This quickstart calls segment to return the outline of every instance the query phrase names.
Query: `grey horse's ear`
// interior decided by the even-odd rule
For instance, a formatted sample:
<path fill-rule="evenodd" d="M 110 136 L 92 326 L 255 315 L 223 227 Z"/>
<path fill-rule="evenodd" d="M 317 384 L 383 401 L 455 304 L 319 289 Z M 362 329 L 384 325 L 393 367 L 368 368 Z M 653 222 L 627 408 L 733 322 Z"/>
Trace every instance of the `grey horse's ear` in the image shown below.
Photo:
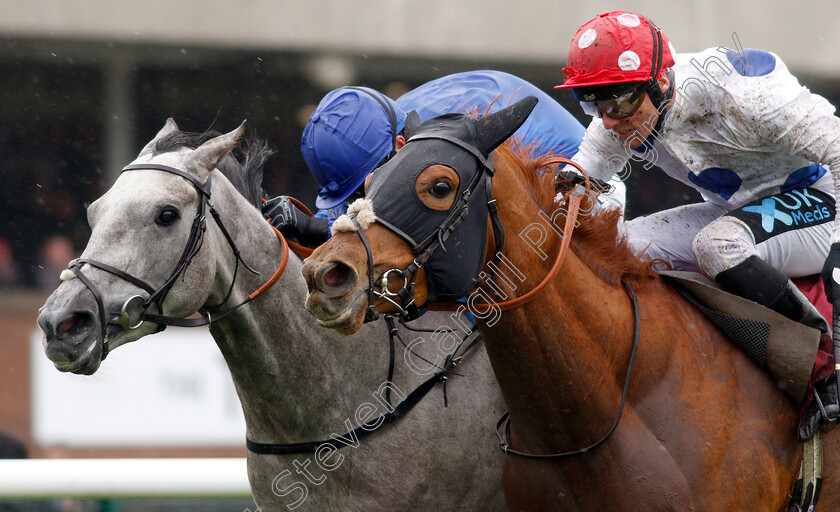
<path fill-rule="evenodd" d="M 405 124 L 404 130 L 405 134 L 405 138 L 408 139 L 415 133 L 422 122 L 416 110 L 413 110 L 407 114 Z"/>
<path fill-rule="evenodd" d="M 492 113 L 476 120 L 476 127 L 478 138 L 478 149 L 487 155 L 513 134 L 525 121 L 537 104 L 538 100 L 535 96 L 528 96 L 523 99 L 501 110 Z"/>
<path fill-rule="evenodd" d="M 156 143 L 162 138 L 170 133 L 178 130 L 178 127 L 173 118 L 169 117 L 166 121 L 163 127 L 157 134 L 139 153 L 138 157 L 143 156 L 152 152 Z"/>
<path fill-rule="evenodd" d="M 197 148 L 188 158 L 185 163 L 185 167 L 201 175 L 205 175 L 217 167 L 222 160 L 238 145 L 245 132 L 245 120 L 241 125 L 236 129 L 226 134 L 221 135 L 209 140 Z"/>

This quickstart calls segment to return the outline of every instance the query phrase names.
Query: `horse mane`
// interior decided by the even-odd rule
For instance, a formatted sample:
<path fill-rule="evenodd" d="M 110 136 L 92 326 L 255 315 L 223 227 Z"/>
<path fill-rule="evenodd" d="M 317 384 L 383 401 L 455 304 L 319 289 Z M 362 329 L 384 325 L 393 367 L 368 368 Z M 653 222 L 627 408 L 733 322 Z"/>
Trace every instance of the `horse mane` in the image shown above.
<path fill-rule="evenodd" d="M 273 152 L 266 141 L 251 134 L 243 139 L 235 149 L 219 164 L 218 169 L 231 183 L 240 194 L 256 207 L 260 207 L 261 201 L 266 195 L 262 187 L 264 165 Z M 175 151 L 183 147 L 191 149 L 196 149 L 205 142 L 222 134 L 213 130 L 209 130 L 202 133 L 175 131 L 166 135 L 155 144 L 153 155 Z"/>
<path fill-rule="evenodd" d="M 656 260 L 647 260 L 636 254 L 631 248 L 625 236 L 619 233 L 620 210 L 616 208 L 592 208 L 592 204 L 584 203 L 578 218 L 579 224 L 574 230 L 570 247 L 583 262 L 605 281 L 617 286 L 622 279 L 636 283 L 656 275 L 654 268 Z M 496 167 L 506 166 L 518 175 L 518 179 L 524 183 L 534 202 L 549 215 L 558 208 L 555 198 L 558 189 L 570 184 L 554 181 L 558 165 L 555 160 L 560 155 L 549 155 L 535 156 L 536 144 L 525 145 L 515 138 L 501 145 L 496 151 Z M 588 197 L 583 201 L 594 201 L 594 197 Z"/>

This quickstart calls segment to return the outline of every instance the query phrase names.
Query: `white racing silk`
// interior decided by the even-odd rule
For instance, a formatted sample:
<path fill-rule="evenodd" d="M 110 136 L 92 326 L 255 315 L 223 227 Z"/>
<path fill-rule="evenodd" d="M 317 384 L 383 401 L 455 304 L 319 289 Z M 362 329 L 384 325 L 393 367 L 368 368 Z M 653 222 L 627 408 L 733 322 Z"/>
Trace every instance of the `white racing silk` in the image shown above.
<path fill-rule="evenodd" d="M 760 50 L 712 48 L 695 54 L 678 54 L 673 68 L 675 93 L 659 133 L 648 138 L 640 148 L 633 150 L 595 118 L 588 127 L 579 151 L 573 159 L 597 178 L 607 180 L 629 168 L 628 162 L 632 157 L 647 167 L 657 165 L 669 176 L 699 191 L 707 203 L 705 208 L 674 209 L 651 216 L 657 218 L 656 226 L 643 217 L 627 224 L 631 239 L 643 249 L 642 239 L 648 236 L 655 244 L 666 245 L 669 238 L 691 241 L 700 229 L 715 218 L 693 219 L 692 210 L 716 217 L 773 194 L 811 186 L 824 177 L 818 187 L 836 195 L 840 177 L 840 118 L 834 116 L 835 109 L 829 102 L 800 85 L 777 55 Z M 831 237 L 818 236 L 818 246 L 811 249 L 824 258 L 831 241 L 840 241 L 836 221 L 834 230 L 824 225 L 819 229 Z M 728 227 L 732 239 L 744 239 L 743 226 Z M 709 268 L 719 271 L 739 263 L 730 261 L 726 263 L 711 263 Z M 687 260 L 693 259 L 688 243 L 689 252 L 671 256 Z M 797 244 L 798 237 L 786 237 L 782 245 Z M 727 229 L 717 229 L 716 238 L 725 235 Z M 776 247 L 775 252 L 791 252 L 790 248 Z M 834 174 L 834 187 L 830 182 L 829 172 Z M 810 244 L 814 237 L 803 237 Z M 672 211 L 675 219 L 667 218 Z"/>

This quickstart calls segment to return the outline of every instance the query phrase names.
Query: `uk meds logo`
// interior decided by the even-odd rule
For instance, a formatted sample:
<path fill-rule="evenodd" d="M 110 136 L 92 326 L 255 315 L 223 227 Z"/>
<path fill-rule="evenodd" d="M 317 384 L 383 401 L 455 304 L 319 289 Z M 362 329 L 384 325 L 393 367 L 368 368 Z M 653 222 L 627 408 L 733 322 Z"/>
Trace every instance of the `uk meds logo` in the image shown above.
<path fill-rule="evenodd" d="M 833 220 L 835 216 L 835 201 L 830 195 L 815 189 L 796 189 L 764 198 L 753 202 L 739 209 L 728 214 L 744 221 L 751 229 L 758 243 L 771 237 L 791 230 L 818 225 Z"/>

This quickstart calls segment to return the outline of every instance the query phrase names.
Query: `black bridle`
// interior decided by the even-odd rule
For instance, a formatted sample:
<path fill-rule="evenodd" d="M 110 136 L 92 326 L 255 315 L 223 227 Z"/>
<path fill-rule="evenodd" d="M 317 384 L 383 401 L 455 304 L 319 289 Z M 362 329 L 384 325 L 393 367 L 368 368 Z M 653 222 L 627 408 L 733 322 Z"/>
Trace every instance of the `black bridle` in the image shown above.
<path fill-rule="evenodd" d="M 236 278 L 240 261 L 253 274 L 260 275 L 241 258 L 240 252 L 210 200 L 212 175 L 203 183 L 187 172 L 170 166 L 158 164 L 137 164 L 126 166 L 121 172 L 137 170 L 157 170 L 177 175 L 189 181 L 199 193 L 199 205 L 185 246 L 175 267 L 162 285 L 155 288 L 143 280 L 105 263 L 85 258 L 75 259 L 69 263 L 68 268 L 81 280 L 94 296 L 100 317 L 103 351 L 102 360 L 108 355 L 107 325 L 111 324 L 120 326 L 126 330 L 137 329 L 145 320 L 159 325 L 159 331 L 168 326 L 195 327 L 206 325 L 223 317 L 249 302 L 252 296 L 224 311 L 215 315 L 202 308 L 203 317 L 188 319 L 151 313 L 147 311 L 154 306 L 160 311 L 169 292 L 176 282 L 184 273 L 202 246 L 206 229 L 206 213 L 208 209 L 213 217 L 231 248 L 236 260 L 236 265 L 230 287 L 219 306 L 225 303 L 231 295 Z M 102 270 L 126 281 L 140 288 L 150 295 L 145 299 L 140 295 L 135 295 L 127 299 L 120 310 L 106 312 L 101 292 L 81 270 L 83 264 Z"/>
<path fill-rule="evenodd" d="M 427 139 L 438 139 L 453 143 L 474 156 L 480 165 L 467 189 L 462 192 L 446 217 L 424 241 L 416 245 L 415 251 L 416 257 L 404 270 L 389 269 L 379 279 L 383 291 L 375 291 L 375 285 L 372 249 L 363 229 L 354 215 L 350 215 L 356 231 L 360 237 L 367 253 L 369 284 L 369 304 L 366 319 L 375 319 L 378 315 L 374 305 L 375 298 L 383 299 L 395 306 L 401 318 L 415 318 L 422 313 L 414 301 L 416 274 L 438 248 L 446 250 L 443 243 L 466 218 L 479 186 L 484 182 L 487 188 L 487 206 L 491 217 L 496 245 L 496 259 L 502 254 L 504 233 L 498 214 L 498 209 L 492 194 L 491 183 L 495 170 L 490 157 L 486 158 L 473 146 L 459 139 L 443 134 L 418 134 L 407 141 Z M 622 281 L 630 296 L 634 314 L 634 339 L 620 404 L 614 422 L 606 433 L 596 442 L 584 448 L 569 452 L 548 454 L 537 454 L 518 451 L 511 448 L 509 439 L 510 425 L 509 413 L 505 412 L 497 423 L 497 432 L 502 450 L 507 454 L 536 459 L 557 459 L 587 454 L 607 441 L 618 427 L 625 407 L 636 356 L 640 341 L 640 317 L 637 296 L 631 285 Z M 403 286 L 396 292 L 391 292 L 388 287 L 388 276 L 393 273 L 403 278 Z M 376 220 L 406 240 L 411 240 L 410 236 L 391 223 L 377 216 Z M 587 190 L 591 187 L 588 175 L 578 165 L 574 164 L 580 170 Z M 562 261 L 563 248 L 558 256 L 558 263 Z M 395 302 L 394 297 L 399 297 L 401 304 Z M 598 189 L 605 189 L 607 185 L 600 185 Z"/>
<path fill-rule="evenodd" d="M 375 300 L 381 299 L 393 305 L 397 310 L 398 316 L 404 321 L 410 321 L 422 315 L 425 309 L 417 306 L 414 297 L 417 273 L 439 248 L 446 252 L 444 243 L 466 218 L 479 186 L 484 184 L 487 198 L 487 205 L 493 230 L 497 259 L 503 250 L 504 232 L 498 213 L 498 208 L 492 193 L 492 178 L 495 172 L 491 156 L 487 158 L 473 146 L 451 135 L 426 133 L 413 136 L 407 141 L 406 145 L 413 141 L 434 139 L 447 141 L 466 151 L 476 158 L 480 166 L 468 187 L 464 190 L 450 209 L 449 214 L 427 238 L 418 244 L 415 250 L 416 257 L 407 267 L 401 270 L 395 268 L 387 270 L 378 280 L 374 278 L 373 260 L 371 246 L 362 228 L 357 221 L 354 214 L 350 216 L 366 250 L 368 266 L 369 288 L 368 310 L 364 321 L 376 320 L 379 314 L 375 307 Z M 388 288 L 390 274 L 396 274 L 404 282 L 397 292 L 393 292 Z M 377 216 L 377 221 L 403 238 L 411 238 L 391 223 Z M 376 286 L 378 282 L 382 291 L 377 291 Z M 393 299 L 400 298 L 400 303 Z"/>
<path fill-rule="evenodd" d="M 138 164 L 125 167 L 122 172 L 134 170 L 158 170 L 178 175 L 190 181 L 199 192 L 200 202 L 186 245 L 174 269 L 162 286 L 156 289 L 144 281 L 110 265 L 90 259 L 76 259 L 67 266 L 88 288 L 96 300 L 100 316 L 103 342 L 103 361 L 108 352 L 107 324 L 116 324 L 126 329 L 135 329 L 145 321 L 150 321 L 164 328 L 169 325 L 184 327 L 196 327 L 210 324 L 248 303 L 274 283 L 284 270 L 288 254 L 286 242 L 279 231 L 275 230 L 283 243 L 284 251 L 283 260 L 272 278 L 264 285 L 241 302 L 215 315 L 205 311 L 203 317 L 191 319 L 173 317 L 148 313 L 147 309 L 155 305 L 160 311 L 167 295 L 177 280 L 184 272 L 200 249 L 206 229 L 206 211 L 209 210 L 233 251 L 237 262 L 230 288 L 219 306 L 225 303 L 231 295 L 236 278 L 239 261 L 254 274 L 260 274 L 242 260 L 239 251 L 217 212 L 210 202 L 210 176 L 204 185 L 190 174 L 173 167 L 157 164 Z M 444 399 L 446 404 L 446 382 L 461 362 L 464 356 L 482 340 L 480 333 L 475 329 L 470 331 L 447 357 L 437 372 L 415 389 L 401 403 L 391 406 L 390 388 L 386 388 L 386 399 L 390 410 L 376 419 L 363 424 L 343 436 L 328 440 L 297 443 L 259 443 L 246 437 L 246 448 L 253 453 L 272 455 L 310 453 L 325 445 L 339 449 L 347 445 L 342 439 L 362 439 L 386 426 L 408 412 L 418 403 L 441 381 L 444 385 Z M 101 293 L 80 269 L 84 263 L 116 276 L 148 292 L 150 296 L 145 300 L 139 294 L 129 298 L 119 312 L 110 312 L 119 316 L 107 321 Z M 395 339 L 399 339 L 405 346 L 392 319 L 386 316 L 389 329 L 390 351 L 388 382 L 392 382 L 395 362 Z M 472 341 L 464 347 L 465 342 L 472 337 Z"/>

